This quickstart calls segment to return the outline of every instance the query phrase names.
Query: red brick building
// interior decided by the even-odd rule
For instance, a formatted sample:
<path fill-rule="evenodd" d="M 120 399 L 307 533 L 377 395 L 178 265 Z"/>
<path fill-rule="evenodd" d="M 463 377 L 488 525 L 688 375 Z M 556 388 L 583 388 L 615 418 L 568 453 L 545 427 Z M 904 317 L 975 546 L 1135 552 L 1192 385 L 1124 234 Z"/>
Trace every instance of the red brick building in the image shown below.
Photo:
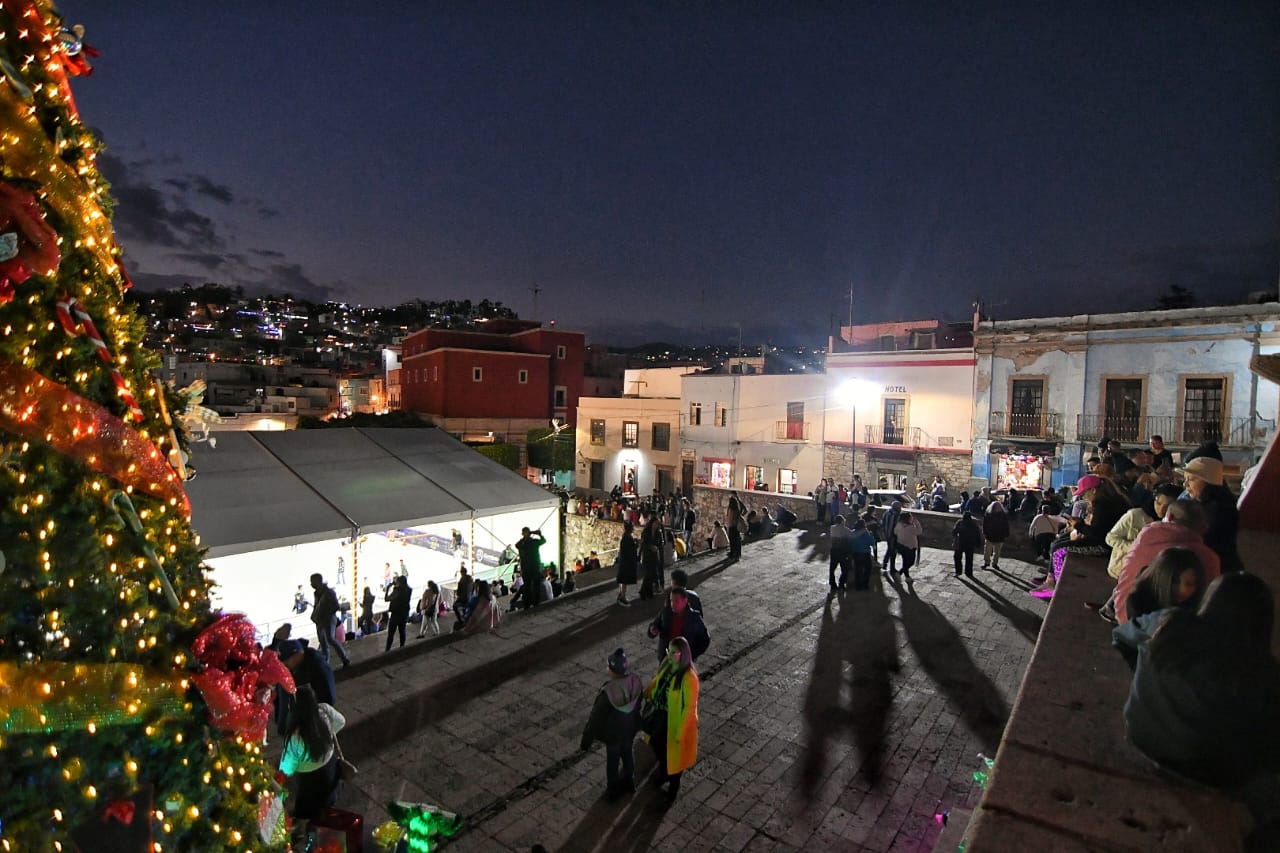
<path fill-rule="evenodd" d="M 535 321 L 490 321 L 483 332 L 425 329 L 407 336 L 402 343 L 401 397 L 403 409 L 433 417 L 445 430 L 466 435 L 485 430 L 506 433 L 511 440 L 532 426 L 545 425 L 554 417 L 573 426 L 584 378 L 585 337 L 582 333 L 543 328 Z"/>

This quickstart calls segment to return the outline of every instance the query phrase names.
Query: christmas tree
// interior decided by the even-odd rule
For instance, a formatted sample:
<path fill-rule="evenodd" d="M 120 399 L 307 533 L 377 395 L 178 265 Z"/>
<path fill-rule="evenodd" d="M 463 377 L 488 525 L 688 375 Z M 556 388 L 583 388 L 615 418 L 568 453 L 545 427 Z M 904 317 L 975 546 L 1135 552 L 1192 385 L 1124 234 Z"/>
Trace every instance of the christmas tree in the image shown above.
<path fill-rule="evenodd" d="M 293 684 L 274 654 L 258 651 L 250 624 L 211 612 L 198 538 L 190 527 L 179 432 L 168 412 L 181 398 L 151 378 L 158 359 L 142 347 L 144 324 L 122 299 L 129 284 L 111 226 L 108 188 L 94 165 L 99 144 L 81 123 L 68 81 L 90 71 L 83 27 L 67 27 L 47 0 L 0 0 L 0 439 L 0 763 L 0 851 L 55 850 L 263 850 L 283 847 L 277 815 L 271 768 L 261 755 L 272 683 Z"/>

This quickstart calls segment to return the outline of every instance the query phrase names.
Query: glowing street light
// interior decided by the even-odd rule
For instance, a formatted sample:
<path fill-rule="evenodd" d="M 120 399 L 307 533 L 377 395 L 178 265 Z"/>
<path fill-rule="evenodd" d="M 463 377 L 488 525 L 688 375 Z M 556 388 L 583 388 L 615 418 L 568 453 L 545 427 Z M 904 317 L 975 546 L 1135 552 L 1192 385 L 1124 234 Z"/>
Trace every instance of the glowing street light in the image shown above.
<path fill-rule="evenodd" d="M 876 384 L 868 380 L 857 378 L 851 378 L 841 383 L 836 389 L 836 398 L 843 404 L 850 406 L 851 414 L 851 433 L 850 437 L 851 457 L 850 463 L 851 468 L 850 484 L 856 474 L 856 427 L 857 409 L 859 405 L 870 405 L 878 399 L 879 388 Z"/>

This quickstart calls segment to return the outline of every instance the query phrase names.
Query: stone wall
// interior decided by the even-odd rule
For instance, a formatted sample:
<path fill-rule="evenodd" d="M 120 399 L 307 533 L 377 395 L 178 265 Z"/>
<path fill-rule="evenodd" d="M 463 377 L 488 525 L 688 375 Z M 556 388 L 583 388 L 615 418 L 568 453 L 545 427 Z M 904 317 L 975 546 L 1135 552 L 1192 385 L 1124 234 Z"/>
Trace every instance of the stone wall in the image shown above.
<path fill-rule="evenodd" d="M 948 484 L 948 497 L 956 501 L 961 490 L 969 489 L 972 471 L 972 455 L 968 453 L 955 453 L 937 450 L 920 449 L 912 452 L 910 448 L 904 448 L 901 459 L 889 459 L 871 449 L 857 448 L 854 466 L 850 461 L 850 448 L 846 445 L 827 444 L 824 449 L 823 464 L 823 476 L 839 484 L 849 484 L 854 470 L 862 475 L 864 483 L 870 488 L 876 488 L 881 474 L 892 475 L 889 487 L 897 487 L 896 478 L 905 474 L 912 489 L 919 480 L 931 481 L 934 475 L 941 473 Z M 806 491 L 813 488 L 816 484 L 806 486 Z"/>
<path fill-rule="evenodd" d="M 706 486 L 695 486 L 693 490 L 693 503 L 697 516 L 694 537 L 698 551 L 705 550 L 707 539 L 711 537 L 715 519 L 723 521 L 726 517 L 730 490 Z M 750 511 L 762 505 L 768 506 L 771 510 L 778 505 L 784 505 L 797 515 L 797 524 L 814 521 L 816 517 L 816 506 L 808 495 L 787 495 L 770 492 L 739 490 L 738 494 Z"/>
<path fill-rule="evenodd" d="M 593 519 L 589 516 L 566 514 L 565 519 L 564 550 L 566 567 L 570 567 L 577 558 L 587 556 L 591 550 L 596 550 L 602 565 L 610 565 L 614 560 L 623 529 L 623 523 L 614 521 L 601 519 Z"/>

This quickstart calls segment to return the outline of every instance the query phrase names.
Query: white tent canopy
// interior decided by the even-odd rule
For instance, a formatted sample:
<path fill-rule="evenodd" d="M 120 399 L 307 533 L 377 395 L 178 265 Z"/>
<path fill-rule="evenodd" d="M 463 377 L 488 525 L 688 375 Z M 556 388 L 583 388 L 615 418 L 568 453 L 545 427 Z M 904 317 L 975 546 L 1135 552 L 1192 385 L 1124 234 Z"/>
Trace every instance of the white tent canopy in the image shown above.
<path fill-rule="evenodd" d="M 193 509 L 193 524 L 211 558 L 259 550 L 539 508 L 554 510 L 560 499 L 434 428 L 301 430 L 277 432 L 228 432 L 219 434 L 216 449 L 197 444 L 190 461 L 199 475 L 186 485 Z"/>

